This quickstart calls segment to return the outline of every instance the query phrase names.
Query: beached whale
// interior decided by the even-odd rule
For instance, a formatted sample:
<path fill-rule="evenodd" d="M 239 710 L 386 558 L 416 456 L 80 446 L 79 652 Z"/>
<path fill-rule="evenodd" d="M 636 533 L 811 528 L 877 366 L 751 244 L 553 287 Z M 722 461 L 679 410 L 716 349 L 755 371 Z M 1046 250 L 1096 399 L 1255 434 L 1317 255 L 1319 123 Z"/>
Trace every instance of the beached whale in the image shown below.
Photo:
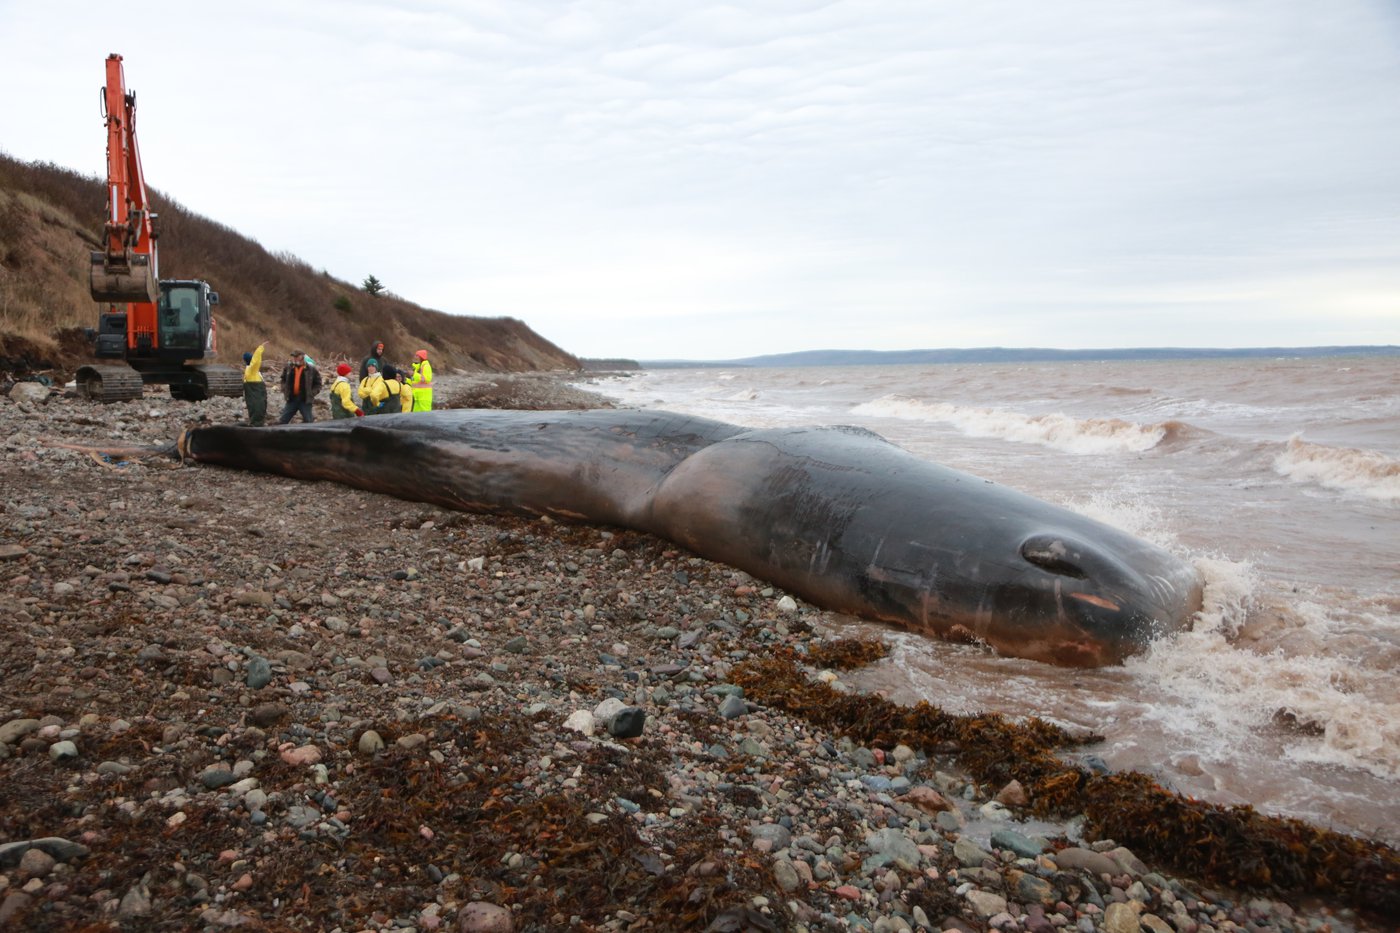
<path fill-rule="evenodd" d="M 1073 666 L 1111 665 L 1142 649 L 1155 637 L 1186 628 L 1200 606 L 1202 582 L 1196 570 L 1167 552 L 1121 531 L 999 485 L 919 459 L 868 430 L 850 427 L 749 428 L 661 411 L 609 410 L 559 412 L 454 410 L 265 428 L 214 426 L 189 429 L 177 444 L 183 457 L 197 462 L 324 480 L 455 509 L 564 518 L 646 531 L 773 583 L 819 606 L 956 640 L 980 640 L 1004 654 Z"/>

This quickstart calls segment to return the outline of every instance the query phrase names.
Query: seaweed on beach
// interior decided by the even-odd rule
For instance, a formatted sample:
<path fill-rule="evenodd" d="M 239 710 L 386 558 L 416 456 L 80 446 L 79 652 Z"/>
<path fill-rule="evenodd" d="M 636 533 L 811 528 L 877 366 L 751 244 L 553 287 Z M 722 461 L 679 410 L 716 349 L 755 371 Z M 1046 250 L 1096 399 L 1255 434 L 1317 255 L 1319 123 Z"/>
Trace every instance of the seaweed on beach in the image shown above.
<path fill-rule="evenodd" d="M 1014 722 L 998 714 L 963 716 L 950 714 L 926 702 L 905 707 L 878 696 L 845 694 L 809 677 L 800 665 L 813 661 L 789 651 L 746 662 L 735 668 L 730 679 L 744 688 L 747 697 L 871 746 L 905 745 L 954 756 L 976 780 L 998 787 L 1014 778 L 1026 788 L 1033 814 L 1061 817 L 1084 813 L 1091 836 L 1113 839 L 1180 871 L 1215 883 L 1288 895 L 1325 895 L 1388 916 L 1400 915 L 1400 853 L 1383 843 L 1312 826 L 1299 820 L 1265 816 L 1248 807 L 1213 805 L 1172 792 L 1139 771 L 1100 775 L 1066 762 L 1058 751 L 1100 740 L 1099 736 L 1074 734 L 1034 717 Z M 881 656 L 884 650 L 859 641 L 846 647 L 838 643 L 824 647 L 820 663 L 829 667 L 852 666 Z"/>
<path fill-rule="evenodd" d="M 747 906 L 755 895 L 778 890 L 766 865 L 744 853 L 724 855 L 718 820 L 700 812 L 687 823 L 691 827 L 658 847 L 639 836 L 635 822 L 605 804 L 624 792 L 650 805 L 649 788 L 667 786 L 661 764 L 641 756 L 597 748 L 577 762 L 582 773 L 575 792 L 538 794 L 514 752 L 527 742 L 524 721 L 502 719 L 468 725 L 452 740 L 467 754 L 461 771 L 392 749 L 341 782 L 341 799 L 356 803 L 356 833 L 327 853 L 323 864 L 283 873 L 282 899 L 306 897 L 302 878 L 312 876 L 311 897 L 319 893 L 315 878 L 340 876 L 373 880 L 374 890 L 343 892 L 335 908 L 347 922 L 375 910 L 398 916 L 422 899 L 427 869 L 459 875 L 468 892 L 517 906 L 515 921 L 525 929 L 556 929 L 579 917 L 583 930 L 596 929 L 618 911 L 627 908 L 668 917 L 669 929 L 702 929 L 725 910 Z"/>

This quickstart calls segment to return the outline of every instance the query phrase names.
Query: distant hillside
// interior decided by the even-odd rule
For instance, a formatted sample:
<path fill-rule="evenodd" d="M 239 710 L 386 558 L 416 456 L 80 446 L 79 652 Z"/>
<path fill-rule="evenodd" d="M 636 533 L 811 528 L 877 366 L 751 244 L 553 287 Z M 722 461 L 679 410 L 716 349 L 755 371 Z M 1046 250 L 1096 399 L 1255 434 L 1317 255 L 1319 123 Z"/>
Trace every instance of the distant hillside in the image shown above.
<path fill-rule="evenodd" d="M 359 360 L 378 339 L 386 342 L 389 360 L 407 363 L 416 349 L 429 349 L 436 365 L 482 371 L 513 372 L 580 369 L 580 360 L 543 338 L 518 319 L 449 315 L 385 293 L 375 297 L 290 255 L 273 255 L 250 238 L 187 210 L 159 192 L 151 192 L 159 216 L 160 272 L 167 278 L 206 279 L 222 299 L 216 310 L 221 359 L 234 360 L 261 340 L 270 340 L 269 355 L 274 361 L 295 347 L 327 361 L 343 356 Z M 89 251 L 98 248 L 106 201 L 102 181 L 48 164 L 20 162 L 0 153 L 0 369 L 71 368 L 87 351 L 80 329 L 96 326 L 98 307 L 88 292 Z"/>
<path fill-rule="evenodd" d="M 649 369 L 731 367 L 767 367 L 771 368 L 850 365 L 895 365 L 953 363 L 1150 360 L 1217 358 L 1274 358 L 1319 357 L 1343 355 L 1400 355 L 1400 346 L 1333 346 L 1329 347 L 1186 348 L 1062 349 L 1038 348 L 1014 348 L 926 349 L 894 351 L 848 350 L 823 350 L 764 355 L 721 361 L 643 360 L 641 366 Z"/>

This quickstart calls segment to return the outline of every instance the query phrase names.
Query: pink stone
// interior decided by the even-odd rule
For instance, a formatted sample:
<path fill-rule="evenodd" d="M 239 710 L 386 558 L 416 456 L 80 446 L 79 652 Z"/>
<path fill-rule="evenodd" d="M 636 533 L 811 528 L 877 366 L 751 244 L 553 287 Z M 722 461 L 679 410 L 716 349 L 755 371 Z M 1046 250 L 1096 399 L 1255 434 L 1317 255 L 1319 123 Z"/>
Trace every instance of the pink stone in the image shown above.
<path fill-rule="evenodd" d="M 996 795 L 995 800 L 1009 807 L 1024 807 L 1028 802 L 1028 796 L 1023 786 L 1017 780 L 1011 780 Z"/>
<path fill-rule="evenodd" d="M 486 902 L 470 902 L 459 911 L 457 920 L 459 933 L 512 933 L 514 928 L 512 915 L 507 908 Z"/>
<path fill-rule="evenodd" d="M 233 890 L 240 891 L 245 891 L 251 888 L 253 884 L 253 879 L 251 873 L 245 873 L 232 884 Z"/>
<path fill-rule="evenodd" d="M 927 813 L 935 813 L 953 810 L 953 805 L 932 788 L 924 785 L 919 785 L 912 788 L 900 798 L 902 802 L 910 804 Z"/>
<path fill-rule="evenodd" d="M 304 766 L 318 763 L 322 757 L 320 749 L 312 744 L 300 747 L 288 748 L 284 746 L 280 751 L 280 756 L 282 760 L 290 765 L 299 766 Z"/>
<path fill-rule="evenodd" d="M 860 891 L 855 887 L 848 885 L 844 885 L 836 888 L 834 893 L 838 896 L 849 900 L 856 901 L 861 899 Z"/>

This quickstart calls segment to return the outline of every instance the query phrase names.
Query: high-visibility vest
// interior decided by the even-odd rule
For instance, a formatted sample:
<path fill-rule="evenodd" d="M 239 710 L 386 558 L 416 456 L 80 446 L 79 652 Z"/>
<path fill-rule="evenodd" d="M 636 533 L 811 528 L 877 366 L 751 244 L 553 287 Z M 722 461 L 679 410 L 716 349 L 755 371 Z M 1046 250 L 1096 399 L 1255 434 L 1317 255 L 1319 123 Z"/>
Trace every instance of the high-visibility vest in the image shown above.
<path fill-rule="evenodd" d="M 433 376 L 431 364 L 425 359 L 414 363 L 412 374 L 412 384 L 414 400 L 414 410 L 432 410 L 432 396 Z"/>

